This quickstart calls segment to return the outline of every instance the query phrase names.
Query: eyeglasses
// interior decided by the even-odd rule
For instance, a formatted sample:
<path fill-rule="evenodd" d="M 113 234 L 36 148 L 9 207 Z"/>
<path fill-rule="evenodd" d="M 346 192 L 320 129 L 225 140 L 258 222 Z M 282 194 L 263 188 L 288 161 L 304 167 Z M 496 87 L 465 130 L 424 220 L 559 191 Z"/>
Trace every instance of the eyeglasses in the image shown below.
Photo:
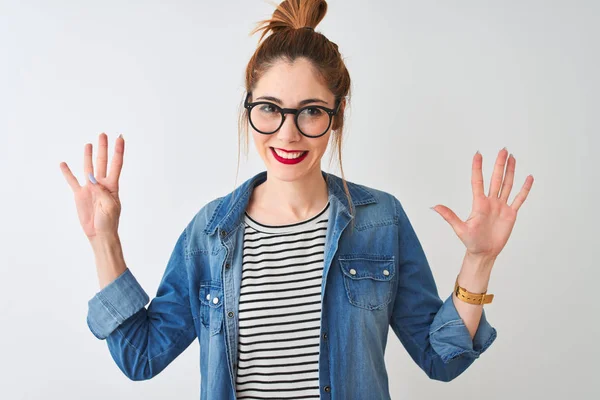
<path fill-rule="evenodd" d="M 296 127 L 305 136 L 312 138 L 316 138 L 324 135 L 328 130 L 331 125 L 332 119 L 338 112 L 341 103 L 341 99 L 336 100 L 335 110 L 319 105 L 310 105 L 299 109 L 283 108 L 271 102 L 263 101 L 249 103 L 249 99 L 252 92 L 248 92 L 243 106 L 248 110 L 249 118 L 250 123 L 255 130 L 262 134 L 272 134 L 279 130 L 283 124 L 285 119 L 285 114 L 294 114 Z"/>

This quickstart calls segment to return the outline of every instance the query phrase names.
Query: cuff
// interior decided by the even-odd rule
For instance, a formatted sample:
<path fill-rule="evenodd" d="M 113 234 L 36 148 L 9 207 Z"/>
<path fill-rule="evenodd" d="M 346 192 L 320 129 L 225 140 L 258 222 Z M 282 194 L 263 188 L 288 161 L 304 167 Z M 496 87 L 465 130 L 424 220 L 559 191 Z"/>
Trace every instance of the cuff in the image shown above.
<path fill-rule="evenodd" d="M 484 308 L 475 337 L 472 339 L 466 326 L 457 311 L 452 298 L 452 293 L 446 300 L 436 315 L 430 329 L 430 343 L 435 352 L 440 355 L 444 363 L 448 363 L 452 360 L 464 354 L 477 358 L 493 343 L 497 336 L 497 331 L 487 321 Z"/>
<path fill-rule="evenodd" d="M 87 324 L 92 333 L 99 339 L 104 339 L 108 336 L 122 323 L 146 305 L 149 301 L 149 297 L 137 281 L 128 268 L 122 274 L 96 294 L 93 298 L 88 301 L 88 307 Z"/>

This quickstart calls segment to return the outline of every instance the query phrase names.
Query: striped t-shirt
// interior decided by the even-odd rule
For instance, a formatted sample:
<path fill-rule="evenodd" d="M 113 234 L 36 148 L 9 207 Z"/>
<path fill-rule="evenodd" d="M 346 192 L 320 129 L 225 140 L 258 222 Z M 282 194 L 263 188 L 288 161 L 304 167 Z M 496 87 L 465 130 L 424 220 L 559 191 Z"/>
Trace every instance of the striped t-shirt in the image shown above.
<path fill-rule="evenodd" d="M 318 214 L 298 223 L 274 226 L 261 224 L 245 213 L 242 278 L 239 305 L 239 352 L 236 386 L 237 399 L 319 399 L 318 367 L 320 338 L 321 292 L 325 239 L 328 222 L 329 201 Z"/>

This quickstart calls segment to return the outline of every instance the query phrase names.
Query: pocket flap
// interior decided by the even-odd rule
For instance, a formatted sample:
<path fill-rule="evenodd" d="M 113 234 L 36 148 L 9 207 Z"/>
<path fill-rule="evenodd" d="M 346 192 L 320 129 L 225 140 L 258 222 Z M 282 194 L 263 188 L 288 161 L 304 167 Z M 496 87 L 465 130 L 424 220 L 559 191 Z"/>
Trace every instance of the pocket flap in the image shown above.
<path fill-rule="evenodd" d="M 222 286 L 210 282 L 200 283 L 199 299 L 201 303 L 208 306 L 212 308 L 217 308 L 222 306 L 223 302 L 223 291 Z"/>
<path fill-rule="evenodd" d="M 371 254 L 358 254 L 354 255 L 345 255 L 337 257 L 344 275 L 352 279 L 365 279 L 367 278 L 379 281 L 389 281 L 395 276 L 395 263 L 394 256 L 379 255 Z"/>

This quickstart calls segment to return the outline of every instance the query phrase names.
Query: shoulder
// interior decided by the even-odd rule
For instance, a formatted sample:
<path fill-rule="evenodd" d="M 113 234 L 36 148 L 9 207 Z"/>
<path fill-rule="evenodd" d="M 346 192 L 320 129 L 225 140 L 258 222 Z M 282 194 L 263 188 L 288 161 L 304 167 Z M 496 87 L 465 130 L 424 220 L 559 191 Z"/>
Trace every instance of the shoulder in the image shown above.
<path fill-rule="evenodd" d="M 221 205 L 226 196 L 220 196 L 210 201 L 200 208 L 197 212 L 193 217 L 188 226 L 188 229 L 200 231 L 204 231 L 207 225 L 209 224 L 216 214 L 216 212 Z"/>
<path fill-rule="evenodd" d="M 221 196 L 210 201 L 200 208 L 191 219 L 185 228 L 183 233 L 186 238 L 186 242 L 185 251 L 187 255 L 206 252 L 210 249 L 207 239 L 206 228 L 216 214 L 216 211 L 221 205 L 225 196 Z"/>
<path fill-rule="evenodd" d="M 403 214 L 402 206 L 398 198 L 391 193 L 382 189 L 348 180 L 345 180 L 352 198 L 352 202 L 355 209 L 356 223 L 356 229 L 365 229 L 371 227 L 393 224 L 397 224 Z M 343 188 L 343 180 L 335 175 L 335 183 Z"/>
<path fill-rule="evenodd" d="M 353 186 L 355 188 L 366 192 L 373 196 L 376 201 L 379 206 L 388 206 L 393 205 L 394 202 L 397 201 L 396 197 L 389 192 L 372 186 L 367 186 L 367 185 L 349 181 L 347 181 L 349 186 Z"/>

